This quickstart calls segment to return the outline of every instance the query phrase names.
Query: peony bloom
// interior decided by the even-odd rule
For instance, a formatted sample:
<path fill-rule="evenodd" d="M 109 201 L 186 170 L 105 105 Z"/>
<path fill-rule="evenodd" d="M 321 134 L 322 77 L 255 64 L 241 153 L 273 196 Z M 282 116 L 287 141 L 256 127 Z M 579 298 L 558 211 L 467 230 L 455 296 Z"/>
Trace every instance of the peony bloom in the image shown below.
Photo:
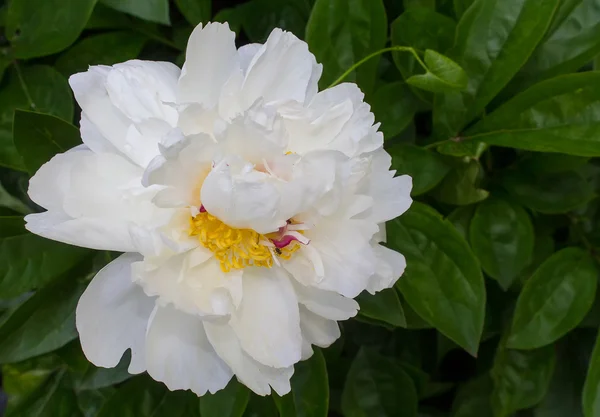
<path fill-rule="evenodd" d="M 70 84 L 82 109 L 81 132 L 83 144 L 49 160 L 30 181 L 29 196 L 48 211 L 27 216 L 27 229 L 41 236 L 82 247 L 125 252 L 97 274 L 77 304 L 76 322 L 85 356 L 97 366 L 114 367 L 127 349 L 131 349 L 130 373 L 144 372 L 173 389 L 190 389 L 198 395 L 223 389 L 234 376 L 259 395 L 288 393 L 295 363 L 312 355 L 312 345 L 327 347 L 341 335 L 337 322 L 354 316 L 359 306 L 353 299 L 365 289 L 372 293 L 392 286 L 405 269 L 405 257 L 379 244 L 385 239 L 383 223 L 400 215 L 410 207 L 411 177 L 394 177 L 390 156 L 382 149 L 383 138 L 357 85 L 346 83 L 318 93 L 321 68 L 304 43 L 291 34 L 275 28 L 264 45 L 254 44 L 235 49 L 234 34 L 226 24 L 212 23 L 194 30 L 187 46 L 187 60 L 182 70 L 170 63 L 133 60 L 112 66 L 95 66 L 70 78 Z"/>

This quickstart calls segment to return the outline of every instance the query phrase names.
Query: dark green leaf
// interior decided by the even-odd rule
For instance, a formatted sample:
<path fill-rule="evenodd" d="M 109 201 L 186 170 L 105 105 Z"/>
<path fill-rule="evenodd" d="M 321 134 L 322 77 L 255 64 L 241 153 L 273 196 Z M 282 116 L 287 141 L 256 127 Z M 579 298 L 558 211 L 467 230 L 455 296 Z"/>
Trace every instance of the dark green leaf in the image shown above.
<path fill-rule="evenodd" d="M 252 395 L 249 402 L 246 410 L 242 417 L 279 417 L 278 411 L 271 397 L 261 397 L 256 395 Z"/>
<path fill-rule="evenodd" d="M 453 0 L 454 10 L 456 15 L 459 20 L 469 7 L 473 4 L 475 0 Z"/>
<path fill-rule="evenodd" d="M 42 287 L 70 269 L 89 254 L 88 250 L 48 240 L 25 231 L 23 218 L 19 216 L 12 217 L 0 217 L 0 293 L 3 298 L 10 298 L 30 290 Z"/>
<path fill-rule="evenodd" d="M 494 417 L 492 410 L 490 399 L 493 388 L 493 383 L 488 373 L 472 380 L 460 387 L 458 391 L 452 406 L 452 417 Z"/>
<path fill-rule="evenodd" d="M 211 16 L 211 0 L 174 0 L 177 6 L 188 22 L 194 26 L 202 22 L 206 23 L 210 20 Z"/>
<path fill-rule="evenodd" d="M 515 411 L 531 407 L 539 403 L 545 396 L 552 376 L 555 360 L 555 354 L 554 347 L 550 345 L 536 350 L 521 351 L 508 349 L 502 346 L 498 348 L 491 373 L 494 383 L 494 388 L 491 399 L 495 417 L 510 417 Z"/>
<path fill-rule="evenodd" d="M 95 390 L 120 383 L 132 377 L 128 370 L 131 355 L 130 351 L 127 351 L 117 366 L 113 368 L 99 368 L 93 365 L 90 365 L 86 373 L 75 381 L 78 390 Z"/>
<path fill-rule="evenodd" d="M 585 417 L 597 417 L 600 413 L 600 333 L 598 333 L 598 337 L 593 351 L 583 389 L 583 408 Z"/>
<path fill-rule="evenodd" d="M 476 206 L 474 205 L 470 205 L 468 206 L 463 206 L 457 208 L 448 215 L 447 220 L 452 223 L 463 238 L 468 239 L 469 235 L 470 224 L 474 214 Z"/>
<path fill-rule="evenodd" d="M 52 351 L 65 345 L 78 336 L 75 327 L 75 310 L 78 300 L 84 289 L 85 285 L 69 277 L 39 291 L 18 308 L 0 328 L 0 363 L 10 363 L 19 361 Z"/>
<path fill-rule="evenodd" d="M 293 33 L 301 39 L 305 37 L 305 29 L 310 15 L 311 9 L 310 4 L 305 0 L 252 0 L 237 7 L 240 14 L 244 31 L 252 41 L 260 42 L 264 42 L 275 26 Z"/>
<path fill-rule="evenodd" d="M 140 18 L 146 20 L 168 25 L 170 24 L 169 11 L 169 4 L 168 0 L 99 0 L 101 3 L 114 9 Z"/>
<path fill-rule="evenodd" d="M 91 36 L 86 38 L 76 44 L 57 59 L 55 66 L 63 75 L 68 76 L 78 72 L 86 71 L 89 66 L 101 64 L 104 65 L 111 65 L 126 61 L 137 57 L 140 53 L 147 39 L 145 36 L 135 33 L 124 31 L 120 31 Z"/>
<path fill-rule="evenodd" d="M 398 363 L 369 350 L 363 348 L 359 352 L 352 363 L 346 380 L 342 397 L 342 409 L 345 417 L 366 417 L 370 416 L 387 417 L 416 417 L 418 399 L 416 389 L 412 380 Z"/>
<path fill-rule="evenodd" d="M 476 354 L 483 326 L 485 307 L 485 291 L 483 279 L 478 263 L 467 243 L 450 223 L 442 218 L 434 209 L 418 203 L 413 203 L 411 209 L 401 217 L 388 223 L 388 241 L 391 247 L 397 250 L 407 258 L 407 269 L 397 284 L 409 305 L 424 319 L 448 337 L 472 354 Z"/>
<path fill-rule="evenodd" d="M 418 109 L 418 100 L 414 95 L 406 84 L 402 82 L 395 82 L 381 85 L 371 97 L 366 99 L 371 105 L 377 121 L 381 123 L 380 129 L 386 139 L 389 139 L 400 134 L 410 123 L 413 119 L 415 113 Z"/>
<path fill-rule="evenodd" d="M 395 327 L 406 327 L 407 324 L 402 306 L 396 290 L 392 288 L 384 290 L 374 295 L 364 292 L 357 297 L 360 307 L 359 316 L 378 322 L 382 322 Z"/>
<path fill-rule="evenodd" d="M 585 316 L 594 302 L 599 272 L 595 265 L 593 258 L 583 250 L 576 248 L 568 248 L 556 253 L 540 266 L 533 276 L 527 281 L 519 297 L 514 315 L 510 336 L 507 342 L 508 347 L 519 349 L 534 349 L 551 343 L 563 336 L 578 325 Z"/>
<path fill-rule="evenodd" d="M 36 172 L 43 164 L 52 158 L 55 154 L 64 152 L 76 146 L 81 144 L 80 134 L 78 129 L 74 126 L 56 117 L 51 115 L 21 110 L 15 110 L 13 130 L 13 140 L 27 170 L 32 174 Z"/>
<path fill-rule="evenodd" d="M 202 417 L 241 417 L 246 409 L 249 398 L 249 390 L 233 378 L 224 389 L 214 394 L 207 394 L 201 398 L 200 405 L 200 413 Z"/>
<path fill-rule="evenodd" d="M 410 145 L 397 144 L 391 147 L 388 150 L 392 157 L 392 169 L 396 170 L 398 175 L 403 174 L 409 174 L 413 179 L 413 188 L 411 193 L 413 196 L 422 194 L 430 190 L 440 183 L 450 168 L 438 155 L 425 149 Z"/>
<path fill-rule="evenodd" d="M 312 52 L 323 65 L 323 75 L 320 81 L 320 85 L 323 89 L 333 82 L 354 64 L 371 53 L 381 49 L 385 46 L 387 35 L 387 25 L 385 8 L 382 0 L 317 0 L 313 8 L 306 30 L 306 39 Z M 350 81 L 357 81 L 362 90 L 368 92 L 373 89 L 379 58 L 371 59 L 345 80 Z"/>
<path fill-rule="evenodd" d="M 9 5 L 5 30 L 6 36 L 12 46 L 12 52 L 16 58 L 26 59 L 53 54 L 66 48 L 74 42 L 83 30 L 91 14 L 97 0 L 10 0 Z"/>
<path fill-rule="evenodd" d="M 105 6 L 101 3 L 97 3 L 86 25 L 86 29 L 120 29 L 125 28 L 130 25 L 131 19 L 126 15 L 107 6 Z"/>
<path fill-rule="evenodd" d="M 528 213 L 520 206 L 501 199 L 492 198 L 485 201 L 478 206 L 470 225 L 470 243 L 484 270 L 488 275 L 497 280 L 503 289 L 508 289 L 514 280 L 529 263 L 532 257 L 534 245 L 534 230 Z"/>
<path fill-rule="evenodd" d="M 295 365 L 295 369 L 294 374 L 291 380 L 292 392 L 283 397 L 274 397 L 278 409 L 281 417 L 327 417 L 329 405 L 329 388 L 326 365 L 323 355 L 319 349 L 314 349 L 314 353 L 312 357 Z"/>
<path fill-rule="evenodd" d="M 96 390 L 85 390 L 77 392 L 77 401 L 80 409 L 85 417 L 96 417 L 98 412 L 107 400 L 109 398 L 116 392 L 116 389 L 112 387 L 107 387 Z"/>
<path fill-rule="evenodd" d="M 0 183 L 0 207 L 8 208 L 16 213 L 25 215 L 30 213 L 31 209 L 25 204 L 20 200 L 12 195 L 3 187 L 2 183 Z"/>
<path fill-rule="evenodd" d="M 415 87 L 428 91 L 436 93 L 442 93 L 452 91 L 460 91 L 466 89 L 468 82 L 467 75 L 461 67 L 449 58 L 437 52 L 429 49 L 425 51 L 424 61 L 429 71 L 424 74 L 413 75 L 406 80 L 407 83 Z"/>
<path fill-rule="evenodd" d="M 457 29 L 455 47 L 447 54 L 467 73 L 469 85 L 464 93 L 455 92 L 437 96 L 434 107 L 434 127 L 437 137 L 444 139 L 458 136 L 465 125 L 482 113 L 485 107 L 511 79 L 526 61 L 544 34 L 558 5 L 558 0 L 549 0 L 541 3 L 537 0 L 476 0 L 463 15 Z"/>
<path fill-rule="evenodd" d="M 73 104 L 72 95 L 68 84 L 62 75 L 49 66 L 36 66 L 22 69 L 20 78 L 15 70 L 10 72 L 7 85 L 0 90 L 0 165 L 19 170 L 26 170 L 13 141 L 13 119 L 15 109 L 25 109 L 54 115 L 64 120 L 71 121 L 73 114 Z"/>
<path fill-rule="evenodd" d="M 561 76 L 539 83 L 513 98 L 466 132 L 466 136 L 489 144 L 543 152 L 557 152 L 582 156 L 600 156 L 600 72 L 587 72 Z"/>
<path fill-rule="evenodd" d="M 512 170 L 506 173 L 502 180 L 502 186 L 519 202 L 530 209 L 544 213 L 563 213 L 574 209 L 584 204 L 594 198 L 594 193 L 590 184 L 578 173 L 572 171 L 553 174 L 537 177 L 528 172 Z"/>
<path fill-rule="evenodd" d="M 537 174 L 543 174 L 568 171 L 575 170 L 586 164 L 590 158 L 577 156 L 554 153 L 542 153 L 536 152 L 524 161 L 524 165 L 531 171 Z"/>
<path fill-rule="evenodd" d="M 486 199 L 489 195 L 488 191 L 478 188 L 478 184 L 480 180 L 480 175 L 481 167 L 476 160 L 470 160 L 468 161 L 457 161 L 454 168 L 444 178 L 435 190 L 433 194 L 436 199 L 444 203 L 455 205 L 469 205 Z"/>

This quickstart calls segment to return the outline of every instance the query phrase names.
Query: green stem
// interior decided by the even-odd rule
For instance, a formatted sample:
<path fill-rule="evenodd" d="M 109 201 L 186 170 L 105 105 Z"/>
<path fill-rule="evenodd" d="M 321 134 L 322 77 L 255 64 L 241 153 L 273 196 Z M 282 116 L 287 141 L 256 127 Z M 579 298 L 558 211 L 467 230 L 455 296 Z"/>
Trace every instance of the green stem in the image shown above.
<path fill-rule="evenodd" d="M 371 59 L 377 56 L 387 52 L 408 52 L 412 54 L 420 65 L 428 72 L 428 69 L 424 62 L 421 59 L 414 48 L 410 47 L 398 46 L 393 46 L 376 51 L 362 59 L 358 62 L 353 65 L 336 80 L 327 88 L 331 88 L 337 85 L 345 79 L 349 75 L 359 67 Z"/>

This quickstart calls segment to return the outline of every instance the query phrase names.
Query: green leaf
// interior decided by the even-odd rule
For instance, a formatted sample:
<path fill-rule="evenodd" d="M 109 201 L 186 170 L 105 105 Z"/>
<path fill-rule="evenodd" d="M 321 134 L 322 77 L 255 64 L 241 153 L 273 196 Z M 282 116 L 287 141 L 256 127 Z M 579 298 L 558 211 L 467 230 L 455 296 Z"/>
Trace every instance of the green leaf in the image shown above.
<path fill-rule="evenodd" d="M 415 87 L 428 91 L 436 93 L 442 93 L 452 91 L 460 91 L 467 88 L 468 80 L 467 75 L 461 67 L 449 58 L 437 52 L 429 49 L 425 51 L 424 61 L 427 66 L 428 71 L 424 74 L 413 75 L 406 80 L 407 83 Z"/>
<path fill-rule="evenodd" d="M 62 153 L 76 146 L 81 144 L 79 129 L 72 125 L 56 117 L 51 115 L 21 110 L 15 110 L 13 129 L 14 143 L 29 173 L 33 174 L 46 162 L 58 153 Z"/>
<path fill-rule="evenodd" d="M 381 123 L 380 131 L 383 132 L 385 138 L 389 139 L 400 134 L 411 122 L 418 108 L 418 100 L 413 94 L 408 86 L 402 82 L 395 82 L 381 85 L 372 96 L 367 98 L 367 102 L 371 104 L 373 114 L 374 112 L 377 121 Z"/>
<path fill-rule="evenodd" d="M 476 354 L 483 327 L 485 311 L 485 291 L 483 277 L 477 261 L 468 244 L 450 223 L 442 218 L 436 211 L 427 206 L 414 202 L 410 210 L 397 219 L 388 223 L 388 241 L 390 246 L 401 253 L 406 257 L 407 267 L 403 276 L 397 284 L 408 304 L 424 319 L 435 327 L 442 333 L 472 354 Z"/>
<path fill-rule="evenodd" d="M 584 204 L 594 198 L 594 192 L 592 186 L 579 173 L 572 171 L 546 175 L 541 177 L 537 177 L 526 171 L 511 170 L 506 172 L 502 179 L 502 185 L 519 203 L 533 210 L 543 213 L 563 213 L 574 209 Z"/>
<path fill-rule="evenodd" d="M 508 101 L 466 132 L 466 136 L 489 144 L 543 152 L 555 152 L 583 156 L 600 156 L 600 72 L 586 72 L 561 76 L 537 84 Z"/>
<path fill-rule="evenodd" d="M 591 358 L 583 390 L 583 408 L 585 417 L 597 417 L 600 413 L 600 332 L 599 332 Z"/>
<path fill-rule="evenodd" d="M 14 69 L 10 72 L 7 85 L 0 90 L 0 165 L 19 170 L 26 170 L 23 162 L 13 142 L 13 119 L 15 109 L 25 109 L 54 115 L 64 120 L 71 121 L 73 114 L 73 104 L 72 95 L 68 84 L 62 75 L 49 66 L 34 66 L 21 69 L 21 78 Z"/>
<path fill-rule="evenodd" d="M 416 417 L 418 399 L 416 389 L 412 380 L 397 362 L 382 356 L 373 351 L 362 348 L 354 358 L 346 379 L 342 396 L 342 409 L 345 417 L 365 417 L 369 416 L 388 417 Z"/>
<path fill-rule="evenodd" d="M 468 382 L 460 387 L 454 400 L 452 407 L 452 417 L 494 417 L 492 411 L 490 399 L 493 388 L 493 383 L 488 373 Z"/>
<path fill-rule="evenodd" d="M 246 410 L 242 417 L 279 417 L 278 411 L 271 397 L 261 397 L 256 395 L 252 395 L 249 402 Z"/>
<path fill-rule="evenodd" d="M 434 128 L 435 136 L 441 139 L 456 137 L 468 123 L 483 112 L 486 105 L 502 90 L 527 60 L 543 36 L 551 21 L 559 0 L 549 0 L 541 3 L 537 0 L 476 0 L 466 11 L 458 24 L 454 48 L 448 52 L 449 58 L 455 61 L 468 75 L 468 88 L 464 93 L 457 92 L 439 95 L 434 103 Z"/>
<path fill-rule="evenodd" d="M 243 30 L 253 42 L 264 42 L 275 26 L 276 27 L 290 31 L 303 40 L 305 36 L 305 30 L 311 11 L 311 7 L 308 1 L 302 0 L 252 0 L 238 6 L 236 9 L 241 16 Z"/>
<path fill-rule="evenodd" d="M 25 215 L 30 213 L 31 209 L 19 199 L 11 195 L 4 187 L 0 182 L 0 207 L 8 208 L 16 213 Z"/>
<path fill-rule="evenodd" d="M 75 309 L 80 296 L 85 289 L 85 285 L 72 279 L 64 279 L 59 282 L 46 287 L 40 290 L 17 309 L 0 328 L 0 363 L 9 363 L 16 362 L 49 352 L 61 347 L 77 337 L 77 332 L 75 328 Z"/>
<path fill-rule="evenodd" d="M 526 283 L 519 297 L 514 315 L 510 336 L 507 342 L 508 347 L 518 349 L 533 349 L 547 345 L 557 340 L 574 328 L 582 321 L 594 302 L 596 291 L 599 271 L 594 262 L 593 258 L 586 252 L 577 248 L 567 248 L 556 253 L 540 266 L 534 274 Z"/>
<path fill-rule="evenodd" d="M 563 74 L 575 72 L 591 61 L 600 53 L 600 3 L 596 0 L 563 0 L 555 16 L 552 24 L 545 36 L 520 72 L 506 89 L 507 96 L 524 89 L 535 83 Z"/>
<path fill-rule="evenodd" d="M 86 29 L 122 29 L 128 27 L 131 23 L 130 17 L 107 6 L 105 6 L 101 3 L 97 3 L 86 25 Z"/>
<path fill-rule="evenodd" d="M 407 325 L 402 306 L 396 290 L 392 289 L 386 289 L 374 295 L 372 295 L 365 291 L 356 298 L 360 305 L 359 316 L 378 322 L 385 323 L 393 327 L 406 327 Z"/>
<path fill-rule="evenodd" d="M 461 235 L 464 239 L 468 239 L 471 221 L 474 215 L 476 206 L 474 205 L 467 206 L 458 207 L 448 215 L 447 220 L 453 224 L 456 229 Z"/>
<path fill-rule="evenodd" d="M 391 25 L 391 35 L 392 45 L 397 46 L 409 46 L 421 51 L 429 49 L 443 53 L 449 49 L 452 45 L 456 29 L 456 24 L 454 20 L 448 17 L 438 13 L 431 9 L 420 7 L 416 7 L 408 10 L 401 14 Z M 405 79 L 422 71 L 421 67 L 412 55 L 405 52 L 394 52 L 393 57 L 396 65 Z"/>
<path fill-rule="evenodd" d="M 306 29 L 306 39 L 312 52 L 316 57 L 317 61 L 323 63 L 323 74 L 319 83 L 321 88 L 325 88 L 333 82 L 354 64 L 371 53 L 381 49 L 385 46 L 387 35 L 387 25 L 385 8 L 382 0 L 317 0 L 313 8 Z M 347 77 L 346 81 L 356 81 L 363 91 L 370 92 L 374 86 L 379 57 L 374 57 L 364 64 L 353 74 Z"/>
<path fill-rule="evenodd" d="M 89 254 L 88 250 L 53 241 L 31 234 L 25 230 L 23 217 L 17 216 L 0 217 L 0 293 L 3 298 L 10 298 L 34 289 L 43 287 L 73 267 Z"/>
<path fill-rule="evenodd" d="M 525 159 L 522 163 L 532 172 L 539 174 L 543 174 L 561 172 L 575 170 L 583 166 L 589 161 L 590 157 L 584 157 L 569 155 L 554 153 L 541 153 L 537 152 L 532 154 L 529 158 Z"/>
<path fill-rule="evenodd" d="M 555 351 L 553 346 L 549 345 L 539 349 L 526 351 L 512 350 L 499 345 L 491 373 L 494 384 L 494 388 L 491 399 L 495 417 L 509 417 L 516 411 L 534 406 L 544 398 L 551 380 L 555 361 Z"/>
<path fill-rule="evenodd" d="M 296 364 L 294 374 L 291 380 L 292 392 L 282 397 L 273 397 L 275 401 L 281 417 L 327 417 L 329 405 L 329 388 L 326 365 L 323 355 L 319 349 L 314 349 L 314 355 L 309 359 Z"/>
<path fill-rule="evenodd" d="M 459 20 L 469 7 L 473 4 L 475 0 L 453 0 L 454 10 L 456 15 Z"/>
<path fill-rule="evenodd" d="M 11 0 L 9 4 L 5 30 L 6 37 L 12 45 L 12 52 L 16 58 L 25 59 L 49 55 L 67 48 L 78 38 L 85 26 L 93 10 L 96 0 L 46 0 L 42 1 L 32 0 Z"/>
<path fill-rule="evenodd" d="M 131 355 L 129 349 L 123 356 L 118 365 L 113 368 L 99 368 L 91 364 L 83 376 L 76 379 L 75 384 L 78 390 L 96 390 L 114 385 L 125 381 L 133 376 L 133 375 L 128 372 L 128 367 L 130 363 Z"/>
<path fill-rule="evenodd" d="M 117 31 L 86 37 L 64 53 L 58 58 L 55 64 L 56 69 L 66 76 L 85 71 L 92 65 L 112 65 L 138 57 L 147 39 L 146 37 L 137 33 L 125 31 Z"/>
<path fill-rule="evenodd" d="M 241 385 L 234 377 L 224 389 L 213 394 L 207 394 L 202 397 L 200 403 L 200 413 L 202 417 L 241 417 L 246 409 L 249 398 L 249 390 L 243 385 Z"/>
<path fill-rule="evenodd" d="M 103 4 L 119 11 L 138 17 L 142 19 L 167 25 L 170 25 L 169 8 L 169 4 L 168 0 L 98 0 Z"/>
<path fill-rule="evenodd" d="M 433 193 L 434 197 L 441 202 L 454 205 L 469 205 L 486 199 L 489 195 L 488 191 L 478 188 L 481 174 L 481 167 L 477 160 L 471 160 L 465 161 L 457 161 L 454 168 L 444 178 Z"/>
<path fill-rule="evenodd" d="M 410 145 L 398 144 L 389 148 L 388 151 L 392 157 L 392 169 L 397 170 L 397 175 L 404 174 L 410 175 L 413 179 L 413 188 L 411 193 L 413 196 L 420 195 L 430 190 L 440 183 L 451 168 L 435 153 L 422 148 Z"/>
<path fill-rule="evenodd" d="M 177 6 L 186 19 L 191 25 L 195 26 L 202 22 L 208 22 L 211 17 L 211 0 L 174 0 Z"/>
<path fill-rule="evenodd" d="M 80 409 L 82 410 L 84 417 L 96 417 L 98 412 L 107 400 L 109 398 L 116 392 L 116 389 L 112 387 L 108 387 L 96 390 L 85 390 L 77 392 L 77 401 Z"/>
<path fill-rule="evenodd" d="M 534 230 L 528 213 L 520 206 L 501 199 L 492 198 L 483 202 L 478 206 L 470 225 L 470 244 L 479 260 L 483 269 L 488 275 L 497 280 L 503 289 L 507 290 L 520 273 L 531 262 L 534 246 Z"/>

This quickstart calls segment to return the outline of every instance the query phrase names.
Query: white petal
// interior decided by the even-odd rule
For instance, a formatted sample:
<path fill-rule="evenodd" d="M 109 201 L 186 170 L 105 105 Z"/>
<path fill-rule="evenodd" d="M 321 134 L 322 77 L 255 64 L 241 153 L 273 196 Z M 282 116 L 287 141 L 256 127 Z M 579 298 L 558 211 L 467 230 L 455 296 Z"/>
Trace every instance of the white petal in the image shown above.
<path fill-rule="evenodd" d="M 301 307 L 300 312 L 301 326 L 303 337 L 311 344 L 321 347 L 328 347 L 336 341 L 341 335 L 338 323 L 334 320 L 329 320 L 313 313 L 304 307 Z"/>
<path fill-rule="evenodd" d="M 113 367 L 118 364 L 125 350 L 131 349 L 132 355 L 129 372 L 138 373 L 145 371 L 145 336 L 149 317 L 154 307 L 154 299 L 146 296 L 142 289 L 131 281 L 131 264 L 141 258 L 136 254 L 124 254 L 105 267 L 96 275 L 80 298 L 76 311 L 76 322 L 82 348 L 88 360 L 100 367 Z"/>
<path fill-rule="evenodd" d="M 239 59 L 235 44 L 235 33 L 230 30 L 227 23 L 210 23 L 203 27 L 199 24 L 192 33 L 189 39 L 186 51 L 186 61 L 182 70 L 178 91 L 178 103 L 198 103 L 210 108 L 214 106 L 219 98 L 223 86 L 228 79 L 235 71 L 239 71 Z"/>
<path fill-rule="evenodd" d="M 263 44 L 255 43 L 251 44 L 247 44 L 239 48 L 238 51 L 240 66 L 241 71 L 245 75 L 247 71 L 249 66 L 253 59 L 263 46 Z"/>
<path fill-rule="evenodd" d="M 82 111 L 80 123 L 80 131 L 83 143 L 87 145 L 94 153 L 111 153 L 120 154 L 120 151 L 106 138 L 95 124 L 90 121 L 86 114 Z"/>
<path fill-rule="evenodd" d="M 237 336 L 243 349 L 253 358 L 264 365 L 277 368 L 283 368 L 292 366 L 300 360 L 302 339 L 299 324 L 298 301 L 285 271 L 276 267 L 270 269 L 253 267 L 244 269 L 243 282 L 243 296 L 241 306 L 232 314 L 230 324 Z"/>
<path fill-rule="evenodd" d="M 211 322 L 205 322 L 205 329 L 209 340 L 215 350 L 231 369 L 239 380 L 245 385 L 257 394 L 263 396 L 271 394 L 271 387 L 281 396 L 290 392 L 291 388 L 290 383 L 290 379 L 295 369 L 291 366 L 286 368 L 274 368 L 262 365 L 253 359 L 241 348 L 240 343 L 232 329 L 229 325 L 221 323 Z"/>
<path fill-rule="evenodd" d="M 285 32 L 280 29 L 274 29 L 261 49 L 257 51 L 249 65 L 243 87 L 243 93 L 246 107 L 252 105 L 257 99 L 262 98 L 268 103 L 283 102 L 289 100 L 304 102 L 307 97 L 311 97 L 316 91 L 316 87 L 322 68 L 316 61 L 315 57 L 309 52 L 308 45 L 289 32 Z"/>
<path fill-rule="evenodd" d="M 376 273 L 370 278 L 369 283 L 366 289 L 372 294 L 387 288 L 391 288 L 403 273 L 406 267 L 406 261 L 403 255 L 397 252 L 378 244 L 373 245 L 377 261 L 377 266 Z"/>
<path fill-rule="evenodd" d="M 359 307 L 358 303 L 354 299 L 345 297 L 335 292 L 323 290 L 317 288 L 305 286 L 299 283 L 292 281 L 299 302 L 310 311 L 326 319 L 339 321 L 349 319 L 357 314 Z"/>
<path fill-rule="evenodd" d="M 207 391 L 213 393 L 224 388 L 232 377 L 232 372 L 217 354 L 208 340 L 203 324 L 200 318 L 179 311 L 172 307 L 157 307 L 150 322 L 146 338 L 146 365 L 149 375 L 154 379 L 165 383 L 170 390 L 190 389 L 199 396 L 204 395 Z"/>

